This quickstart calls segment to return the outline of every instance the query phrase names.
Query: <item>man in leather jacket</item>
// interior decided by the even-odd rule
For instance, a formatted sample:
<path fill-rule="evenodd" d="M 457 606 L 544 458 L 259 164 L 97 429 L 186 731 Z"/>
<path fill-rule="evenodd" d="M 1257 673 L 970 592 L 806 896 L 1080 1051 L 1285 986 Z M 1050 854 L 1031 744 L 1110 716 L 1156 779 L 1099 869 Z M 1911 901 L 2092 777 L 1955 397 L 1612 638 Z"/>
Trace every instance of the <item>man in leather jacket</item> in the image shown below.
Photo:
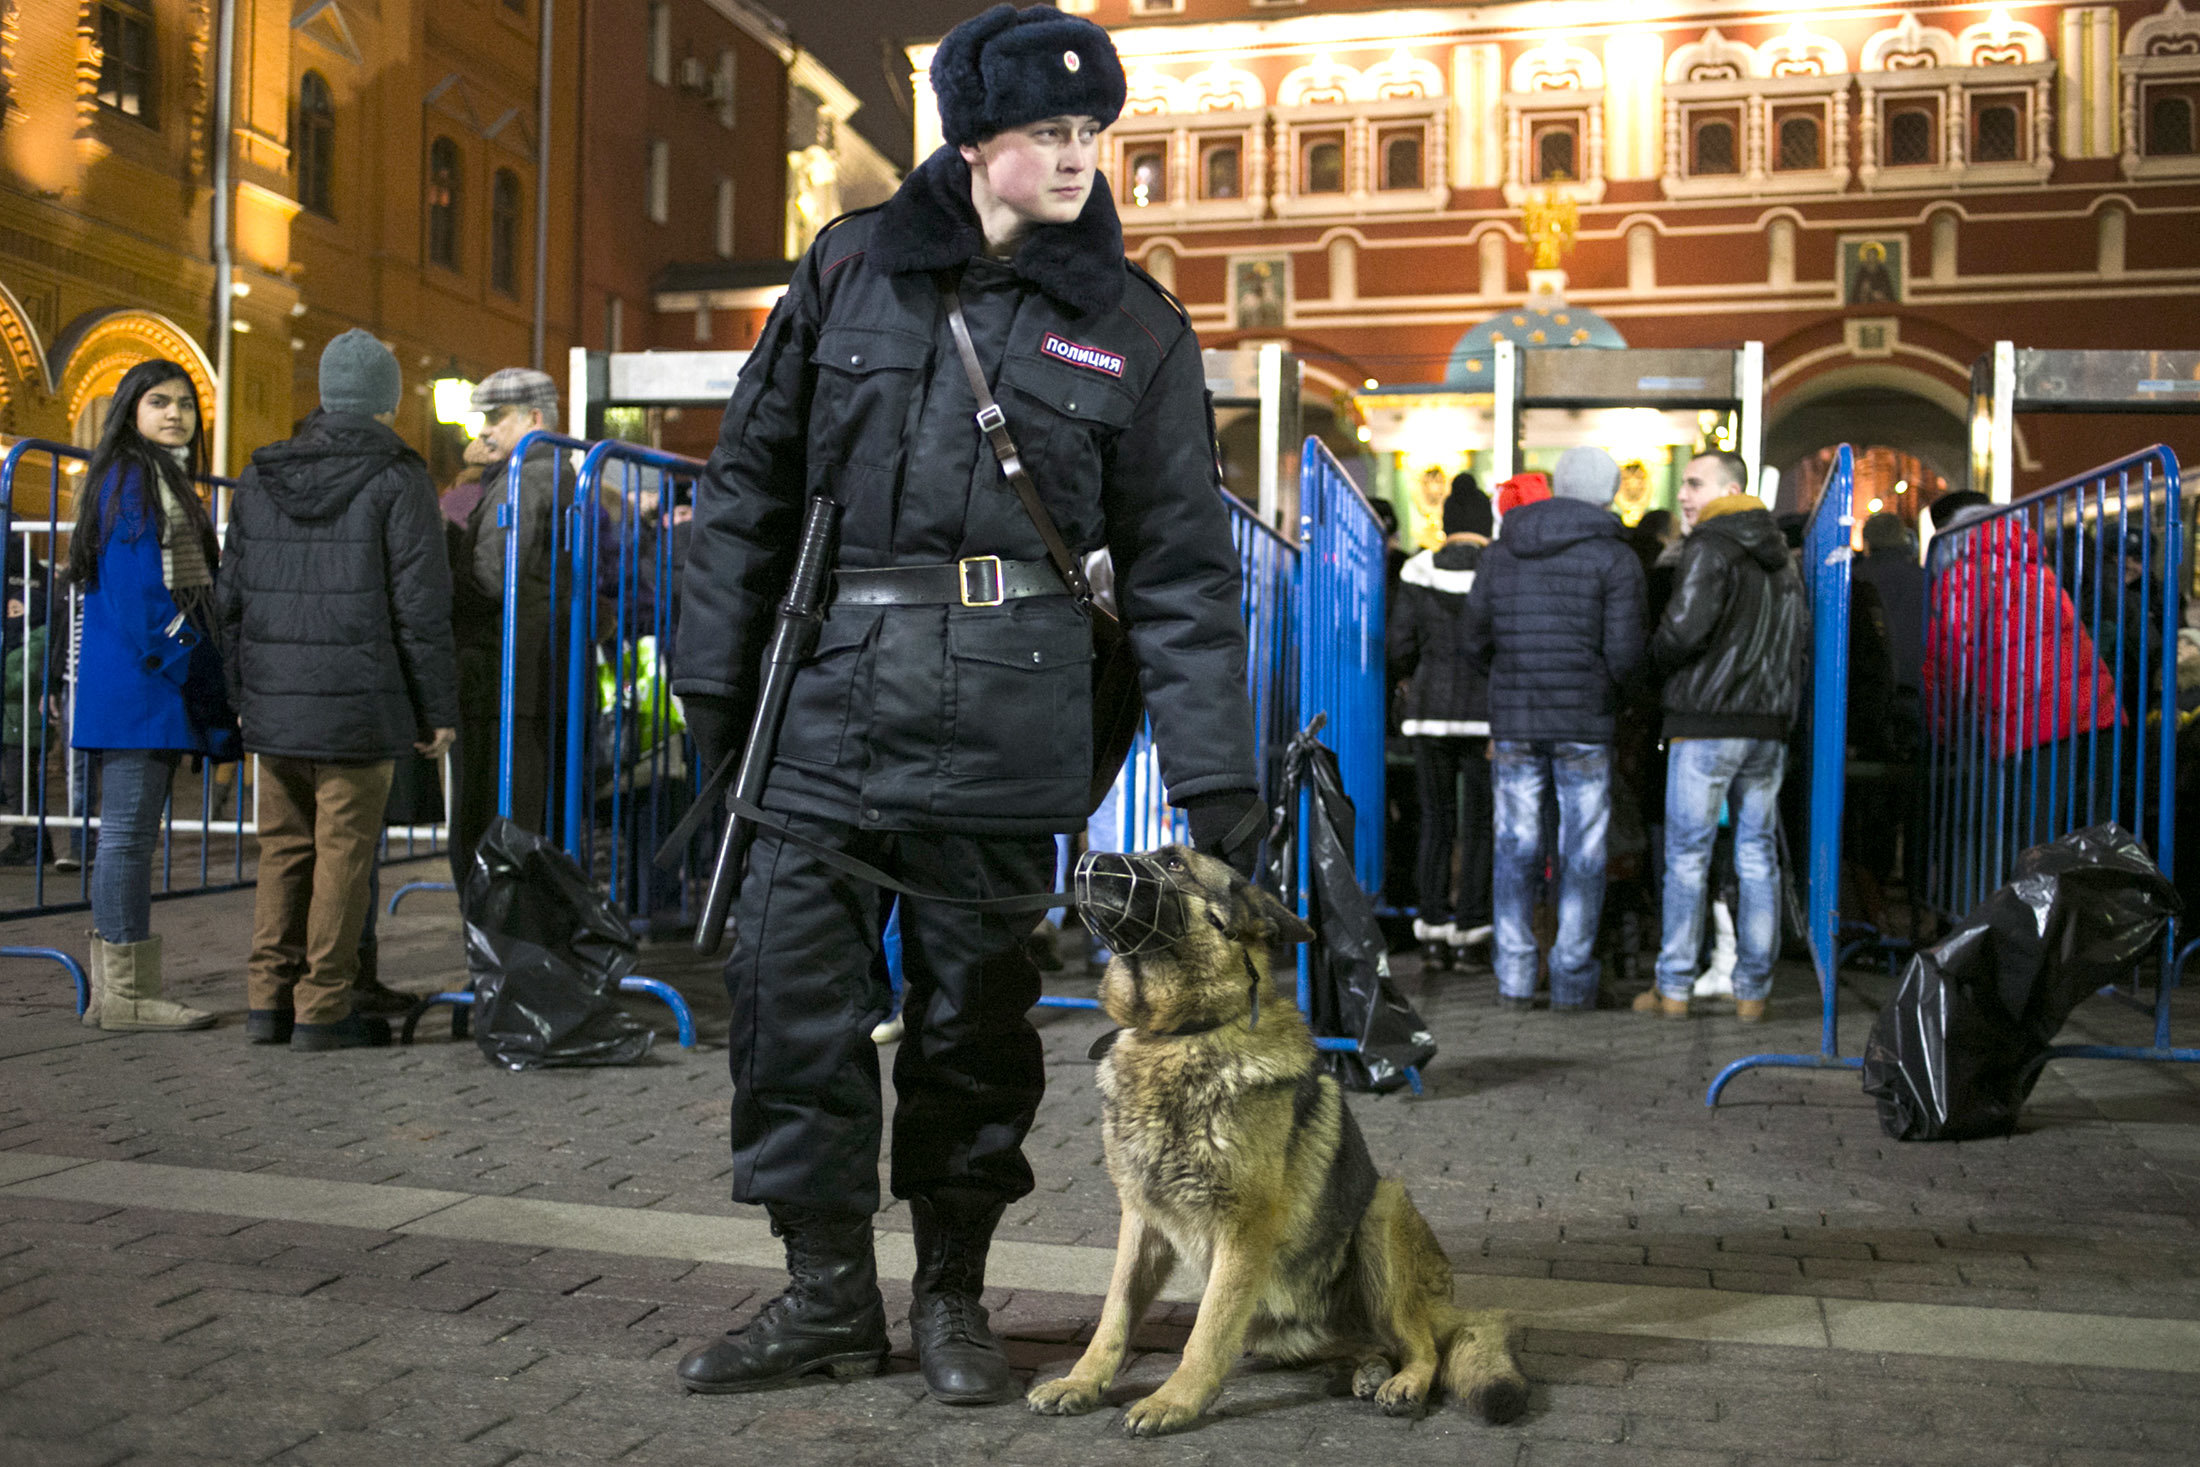
<path fill-rule="evenodd" d="M 1189 812 L 1195 843 L 1249 867 L 1259 810 L 1238 565 L 1217 484 L 1198 342 L 1175 299 L 1128 262 L 1096 144 L 1125 101 L 1123 69 L 1104 30 L 1051 9 L 996 6 L 942 41 L 931 71 L 946 141 L 885 204 L 829 225 L 799 264 L 738 383 L 696 501 L 673 683 L 709 767 L 747 735 L 763 652 L 808 496 L 827 495 L 841 506 L 834 588 L 818 644 L 794 680 L 735 911 L 730 962 L 733 1198 L 765 1205 L 786 1246 L 791 1284 L 746 1326 L 686 1356 L 678 1377 L 695 1392 L 748 1392 L 814 1373 L 870 1374 L 890 1352 L 872 1249 L 882 1111 L 873 1027 L 887 1017 L 890 995 L 871 967 L 882 927 L 881 888 L 833 869 L 820 851 L 846 853 L 925 893 L 961 899 L 1048 890 L 1055 867 L 1054 835 L 1084 826 L 1092 768 L 1091 627 L 985 439 L 947 310 L 959 296 L 977 357 L 1021 457 L 1072 553 L 1111 552 L 1115 597 L 1138 661 L 1171 801 Z M 979 1305 L 989 1239 L 1006 1205 L 1034 1186 L 1021 1144 L 1043 1091 L 1042 1046 L 1025 1014 L 1041 991 L 1020 921 L 906 893 L 900 899 L 906 1033 L 896 1052 L 891 1192 L 909 1202 L 918 1263 L 909 1318 L 928 1389 L 944 1402 L 1000 1402 L 1018 1389 Z"/>
<path fill-rule="evenodd" d="M 1731 811 L 1740 899 L 1733 987 L 1741 1020 L 1763 1019 L 1778 942 L 1777 808 L 1787 737 L 1802 694 L 1809 612 L 1788 546 L 1770 511 L 1746 491 L 1747 466 L 1737 455 L 1721 452 L 1696 456 L 1687 469 L 1692 479 L 1718 479 L 1725 491 L 1700 507 L 1676 568 L 1673 591 L 1648 647 L 1653 668 L 1663 679 L 1663 731 L 1669 743 L 1662 945 L 1657 967 L 1657 990 L 1636 1000 L 1637 1010 L 1687 1018 L 1703 930 L 1705 884 L 1722 805 Z"/>

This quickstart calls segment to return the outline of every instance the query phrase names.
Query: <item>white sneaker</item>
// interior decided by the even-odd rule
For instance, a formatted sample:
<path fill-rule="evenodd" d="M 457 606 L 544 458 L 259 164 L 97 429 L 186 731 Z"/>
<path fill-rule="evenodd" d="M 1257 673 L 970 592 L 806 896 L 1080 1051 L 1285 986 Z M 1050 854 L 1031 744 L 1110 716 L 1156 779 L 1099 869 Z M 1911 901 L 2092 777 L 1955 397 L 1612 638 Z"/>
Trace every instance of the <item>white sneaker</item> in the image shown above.
<path fill-rule="evenodd" d="M 1413 922 L 1413 929 L 1415 940 L 1420 943 L 1439 942 L 1447 942 L 1449 929 L 1448 924 L 1432 924 L 1416 916 Z"/>
<path fill-rule="evenodd" d="M 1459 947 L 1474 947 L 1490 941 L 1493 934 L 1493 925 L 1486 924 L 1464 929 L 1459 928 L 1454 923 L 1450 940 L 1453 945 Z"/>
<path fill-rule="evenodd" d="M 899 1013 L 875 1026 L 871 1034 L 872 1041 L 879 1046 L 885 1046 L 899 1042 L 904 1036 L 905 1028 L 903 1016 Z"/>
<path fill-rule="evenodd" d="M 1733 917 L 1724 902 L 1713 901 L 1710 911 L 1714 930 L 1713 951 L 1709 965 L 1696 981 L 1692 990 L 1695 997 L 1705 998 L 1731 998 L 1734 994 L 1732 976 L 1737 956 Z"/>

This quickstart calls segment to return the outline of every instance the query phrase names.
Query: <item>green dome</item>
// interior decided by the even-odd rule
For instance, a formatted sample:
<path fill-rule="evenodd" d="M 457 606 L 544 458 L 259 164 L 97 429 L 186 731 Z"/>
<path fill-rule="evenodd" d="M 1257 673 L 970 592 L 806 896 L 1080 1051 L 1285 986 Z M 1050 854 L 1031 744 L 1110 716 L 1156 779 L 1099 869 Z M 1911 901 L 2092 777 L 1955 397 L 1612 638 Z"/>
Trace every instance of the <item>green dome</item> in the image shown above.
<path fill-rule="evenodd" d="M 1613 325 L 1592 309 L 1542 297 L 1521 306 L 1503 310 L 1470 329 L 1460 338 L 1449 359 L 1443 386 L 1449 391 L 1484 394 L 1494 391 L 1494 342 L 1509 339 L 1521 348 L 1560 347 L 1623 348 L 1628 344 Z"/>

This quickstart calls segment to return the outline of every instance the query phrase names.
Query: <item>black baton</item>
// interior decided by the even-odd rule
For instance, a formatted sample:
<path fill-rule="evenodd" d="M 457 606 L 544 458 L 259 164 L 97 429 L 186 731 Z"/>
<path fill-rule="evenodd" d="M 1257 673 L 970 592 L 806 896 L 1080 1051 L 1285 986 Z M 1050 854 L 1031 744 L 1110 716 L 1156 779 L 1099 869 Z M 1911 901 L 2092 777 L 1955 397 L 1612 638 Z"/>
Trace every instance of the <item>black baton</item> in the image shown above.
<path fill-rule="evenodd" d="M 781 606 L 764 667 L 751 729 L 733 780 L 727 815 L 692 945 L 699 956 L 715 956 L 725 937 L 731 908 L 739 888 L 751 823 L 738 812 L 734 800 L 753 807 L 760 804 L 797 667 L 813 653 L 821 628 L 839 506 L 830 498 L 815 496 L 807 503 L 793 574 Z"/>

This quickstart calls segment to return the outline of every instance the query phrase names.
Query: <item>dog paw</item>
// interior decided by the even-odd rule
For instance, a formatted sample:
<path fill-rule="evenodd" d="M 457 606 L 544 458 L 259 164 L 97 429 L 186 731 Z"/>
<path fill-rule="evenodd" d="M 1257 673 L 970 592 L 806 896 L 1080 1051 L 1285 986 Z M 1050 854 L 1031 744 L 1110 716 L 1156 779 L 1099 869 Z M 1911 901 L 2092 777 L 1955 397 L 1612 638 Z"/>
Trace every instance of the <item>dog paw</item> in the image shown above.
<path fill-rule="evenodd" d="M 1099 1405 L 1102 1392 L 1099 1387 L 1068 1377 L 1034 1385 L 1026 1395 L 1027 1406 L 1035 1413 L 1050 1415 L 1077 1415 L 1089 1413 Z"/>
<path fill-rule="evenodd" d="M 1126 1434 L 1135 1437 L 1151 1437 L 1182 1430 L 1194 1423 L 1201 1414 L 1199 1404 L 1169 1396 L 1165 1388 L 1132 1404 L 1125 1412 L 1122 1428 Z"/>
<path fill-rule="evenodd" d="M 1427 1388 L 1426 1384 L 1418 1385 L 1402 1372 L 1383 1382 L 1372 1397 L 1386 1414 L 1394 1416 L 1412 1416 L 1420 1414 L 1425 1408 Z"/>
<path fill-rule="evenodd" d="M 1358 1400 L 1375 1400 L 1378 1392 L 1394 1373 L 1389 1360 L 1379 1357 L 1374 1357 L 1362 1362 L 1355 1370 L 1352 1381 L 1352 1393 Z"/>

